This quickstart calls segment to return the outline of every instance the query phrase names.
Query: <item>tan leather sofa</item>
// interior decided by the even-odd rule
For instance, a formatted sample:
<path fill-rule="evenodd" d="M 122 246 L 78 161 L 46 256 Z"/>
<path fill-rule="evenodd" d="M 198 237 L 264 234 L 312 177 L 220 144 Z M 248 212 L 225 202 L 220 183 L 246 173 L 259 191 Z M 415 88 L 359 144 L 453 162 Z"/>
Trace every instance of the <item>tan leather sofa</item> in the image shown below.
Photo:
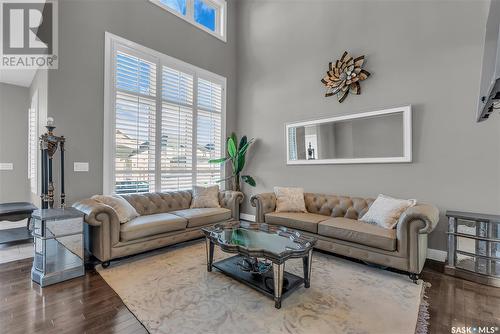
<path fill-rule="evenodd" d="M 251 197 L 251 203 L 256 209 L 256 222 L 279 225 L 303 231 L 305 235 L 315 236 L 318 240 L 316 248 L 371 263 L 394 268 L 408 272 L 412 280 L 416 281 L 425 263 L 427 252 L 427 235 L 433 231 L 439 220 L 439 212 L 437 208 L 428 204 L 419 204 L 406 210 L 401 216 L 395 229 L 387 229 L 357 220 L 364 215 L 375 199 L 354 198 L 342 196 L 308 193 L 304 194 L 307 213 L 275 212 L 276 206 L 276 198 L 274 193 L 263 193 Z"/>
<path fill-rule="evenodd" d="M 191 190 L 174 192 L 122 195 L 136 210 L 141 215 L 124 224 L 120 224 L 115 210 L 109 206 L 98 202 L 92 199 L 86 199 L 76 203 L 72 206 L 85 213 L 85 222 L 89 225 L 88 237 L 88 250 L 107 267 L 110 260 L 202 237 L 201 228 L 218 223 L 239 220 L 239 206 L 243 199 L 243 193 L 232 191 L 219 191 L 219 201 L 221 208 L 198 208 L 190 209 L 192 197 Z"/>

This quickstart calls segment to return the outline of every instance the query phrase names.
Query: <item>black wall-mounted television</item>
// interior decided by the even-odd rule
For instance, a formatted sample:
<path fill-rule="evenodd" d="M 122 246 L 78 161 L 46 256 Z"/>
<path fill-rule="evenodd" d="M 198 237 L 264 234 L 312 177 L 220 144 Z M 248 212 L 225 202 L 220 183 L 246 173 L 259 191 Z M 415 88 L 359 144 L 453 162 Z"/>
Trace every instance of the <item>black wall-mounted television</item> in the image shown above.
<path fill-rule="evenodd" d="M 478 107 L 476 111 L 476 121 L 481 122 L 490 118 L 496 109 L 500 110 L 500 21 L 500 0 L 491 0 L 490 3 L 484 38 L 481 77 L 479 95 Z"/>
<path fill-rule="evenodd" d="M 480 122 L 485 120 L 489 118 L 492 113 L 496 110 L 500 110 L 500 78 L 497 78 L 488 96 L 481 96 L 481 103 L 483 104 L 482 108 L 478 114 L 478 118 L 477 121 Z"/>

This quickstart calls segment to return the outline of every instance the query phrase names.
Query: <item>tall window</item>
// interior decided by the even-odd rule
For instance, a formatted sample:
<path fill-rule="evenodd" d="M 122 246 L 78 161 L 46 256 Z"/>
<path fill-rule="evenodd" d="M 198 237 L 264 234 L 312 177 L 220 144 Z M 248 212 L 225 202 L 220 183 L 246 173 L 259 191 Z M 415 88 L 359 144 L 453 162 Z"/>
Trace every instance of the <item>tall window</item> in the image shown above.
<path fill-rule="evenodd" d="M 197 184 L 212 184 L 220 178 L 220 166 L 209 164 L 209 159 L 215 159 L 222 156 L 221 145 L 214 145 L 214 143 L 221 142 L 222 136 L 221 137 L 222 103 L 222 85 L 206 80 L 200 78 L 198 81 L 197 122 Z"/>
<path fill-rule="evenodd" d="M 155 182 L 156 108 L 156 64 L 148 60 L 139 58 L 130 52 L 128 53 L 117 50 L 114 56 L 115 68 L 115 92 L 114 96 L 115 106 L 115 189 L 116 193 L 125 193 L 155 191 Z"/>
<path fill-rule="evenodd" d="M 222 178 L 222 170 L 220 166 L 207 163 L 209 159 L 220 157 L 223 151 L 222 143 L 224 124 L 225 79 L 219 76 L 107 33 L 106 54 L 109 60 L 106 67 L 105 140 L 104 169 L 105 180 L 104 193 L 135 193 L 191 189 L 195 185 L 212 185 Z"/>
<path fill-rule="evenodd" d="M 162 121 L 161 125 L 162 137 L 161 160 L 161 178 L 162 190 L 167 190 L 188 189 L 192 187 L 193 181 L 194 164 L 193 157 L 193 126 L 194 122 L 193 118 L 194 110 L 193 100 L 194 88 L 194 80 L 192 75 L 165 66 L 162 70 Z"/>
<path fill-rule="evenodd" d="M 35 91 L 32 98 L 31 105 L 29 109 L 28 116 L 28 177 L 30 184 L 30 189 L 32 194 L 37 194 L 37 155 L 39 151 L 38 148 L 38 91 Z"/>
<path fill-rule="evenodd" d="M 226 41 L 226 0 L 149 0 L 153 3 L 191 23 L 201 29 L 225 41 Z"/>

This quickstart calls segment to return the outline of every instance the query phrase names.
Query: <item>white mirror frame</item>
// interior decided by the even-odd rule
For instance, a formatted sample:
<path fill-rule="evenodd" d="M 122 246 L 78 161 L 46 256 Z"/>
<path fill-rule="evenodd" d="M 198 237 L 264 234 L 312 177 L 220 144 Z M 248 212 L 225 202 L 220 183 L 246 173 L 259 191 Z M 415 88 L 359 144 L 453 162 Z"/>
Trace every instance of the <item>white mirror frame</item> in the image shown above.
<path fill-rule="evenodd" d="M 322 164 L 355 164 L 378 163 L 407 163 L 412 162 L 412 112 L 411 105 L 405 106 L 368 112 L 340 116 L 315 120 L 289 123 L 286 123 L 285 128 L 286 153 L 287 159 L 287 165 L 299 165 Z M 371 158 L 353 158 L 331 159 L 299 160 L 290 160 L 289 142 L 288 138 L 289 134 L 289 128 L 314 125 L 331 122 L 335 122 L 390 114 L 403 114 L 403 126 L 404 156 Z"/>

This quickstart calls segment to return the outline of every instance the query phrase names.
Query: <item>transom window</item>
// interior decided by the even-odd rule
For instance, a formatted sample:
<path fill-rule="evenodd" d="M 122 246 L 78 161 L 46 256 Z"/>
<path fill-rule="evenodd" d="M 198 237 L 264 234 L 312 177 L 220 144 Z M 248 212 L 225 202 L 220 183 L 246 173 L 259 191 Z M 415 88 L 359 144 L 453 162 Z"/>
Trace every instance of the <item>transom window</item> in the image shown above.
<path fill-rule="evenodd" d="M 138 193 L 158 191 L 167 191 L 191 189 L 195 185 L 211 185 L 223 178 L 223 171 L 220 166 L 208 163 L 208 160 L 220 157 L 223 151 L 225 95 L 225 78 L 107 33 L 106 34 L 106 61 L 105 124 L 104 180 L 104 193 Z"/>
<path fill-rule="evenodd" d="M 226 41 L 226 0 L 149 0 L 153 3 L 193 24 L 203 30 L 225 41 Z"/>

